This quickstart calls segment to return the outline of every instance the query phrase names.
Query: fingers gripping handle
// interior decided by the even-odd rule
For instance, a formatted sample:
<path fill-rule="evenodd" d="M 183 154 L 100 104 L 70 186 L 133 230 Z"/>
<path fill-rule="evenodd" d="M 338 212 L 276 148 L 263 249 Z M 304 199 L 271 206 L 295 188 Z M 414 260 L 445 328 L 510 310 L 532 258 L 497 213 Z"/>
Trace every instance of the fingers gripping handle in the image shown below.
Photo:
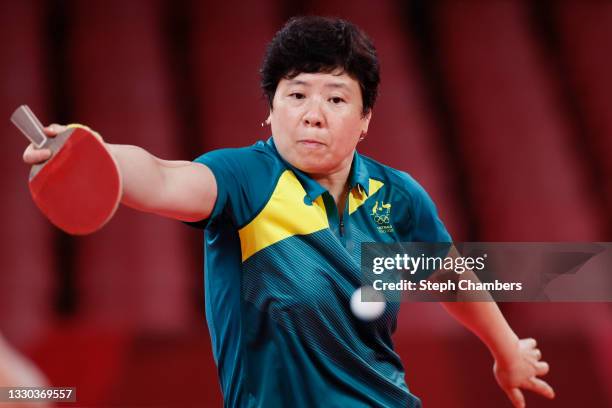
<path fill-rule="evenodd" d="M 15 110 L 11 117 L 11 121 L 34 145 L 38 148 L 42 147 L 46 142 L 47 138 L 43 130 L 43 126 L 27 105 L 22 105 Z"/>

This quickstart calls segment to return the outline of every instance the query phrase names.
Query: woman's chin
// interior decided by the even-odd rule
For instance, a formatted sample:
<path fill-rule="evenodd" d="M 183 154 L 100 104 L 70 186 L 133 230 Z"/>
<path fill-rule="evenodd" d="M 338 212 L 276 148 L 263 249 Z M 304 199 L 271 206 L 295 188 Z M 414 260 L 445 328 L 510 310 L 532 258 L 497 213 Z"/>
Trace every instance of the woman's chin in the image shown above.
<path fill-rule="evenodd" d="M 325 165 L 321 161 L 313 160 L 303 160 L 303 159 L 292 165 L 303 172 L 309 174 L 324 174 L 330 171 L 330 166 Z"/>

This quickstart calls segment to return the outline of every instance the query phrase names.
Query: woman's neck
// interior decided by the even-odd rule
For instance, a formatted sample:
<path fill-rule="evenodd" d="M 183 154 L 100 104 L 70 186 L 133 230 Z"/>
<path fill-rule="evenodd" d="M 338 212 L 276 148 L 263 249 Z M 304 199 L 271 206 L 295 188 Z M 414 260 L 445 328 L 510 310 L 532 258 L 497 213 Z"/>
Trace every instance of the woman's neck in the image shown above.
<path fill-rule="evenodd" d="M 349 178 L 351 167 L 351 162 L 349 165 L 344 167 L 338 171 L 323 175 L 317 174 L 310 174 L 311 178 L 318 182 L 321 186 L 325 187 L 334 200 L 338 209 L 340 216 L 342 216 L 347 197 Z"/>

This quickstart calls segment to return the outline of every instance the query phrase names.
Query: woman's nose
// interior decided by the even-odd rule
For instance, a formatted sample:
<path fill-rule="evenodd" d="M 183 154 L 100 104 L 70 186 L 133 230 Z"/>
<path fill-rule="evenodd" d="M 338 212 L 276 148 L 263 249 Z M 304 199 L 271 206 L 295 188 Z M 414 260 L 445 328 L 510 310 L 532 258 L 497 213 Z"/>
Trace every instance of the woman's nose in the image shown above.
<path fill-rule="evenodd" d="M 308 109 L 303 117 L 303 121 L 306 126 L 311 127 L 316 127 L 318 128 L 323 127 L 324 122 L 324 118 L 318 103 L 311 103 L 308 107 Z"/>

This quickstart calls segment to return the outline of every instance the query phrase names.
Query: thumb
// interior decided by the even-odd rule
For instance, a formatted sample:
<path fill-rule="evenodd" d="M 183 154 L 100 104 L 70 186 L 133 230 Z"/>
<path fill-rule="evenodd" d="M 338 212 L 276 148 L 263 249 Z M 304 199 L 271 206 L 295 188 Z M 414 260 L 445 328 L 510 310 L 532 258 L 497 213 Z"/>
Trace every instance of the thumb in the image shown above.
<path fill-rule="evenodd" d="M 516 408 L 524 408 L 526 404 L 525 401 L 523 394 L 519 388 L 511 388 L 507 393 L 507 395 L 510 400 L 514 406 Z"/>

